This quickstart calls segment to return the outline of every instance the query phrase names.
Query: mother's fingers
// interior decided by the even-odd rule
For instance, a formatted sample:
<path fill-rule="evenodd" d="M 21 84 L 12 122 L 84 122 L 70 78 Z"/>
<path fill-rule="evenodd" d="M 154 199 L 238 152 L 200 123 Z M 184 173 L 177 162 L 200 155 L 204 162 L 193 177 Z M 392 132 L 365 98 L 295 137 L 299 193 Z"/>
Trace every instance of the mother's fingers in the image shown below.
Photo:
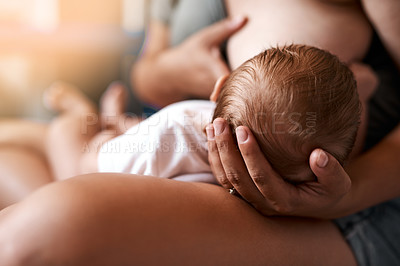
<path fill-rule="evenodd" d="M 234 186 L 235 181 L 248 174 L 244 163 L 242 159 L 239 151 L 235 143 L 229 126 L 226 120 L 220 118 L 216 118 L 213 123 L 215 135 L 216 144 L 218 151 L 220 160 L 224 170 L 225 176 L 228 182 Z"/>
<path fill-rule="evenodd" d="M 206 128 L 207 137 L 208 143 L 208 158 L 212 171 L 214 175 L 218 181 L 223 187 L 228 189 L 233 187 L 230 183 L 226 177 L 224 169 L 220 159 L 218 148 L 215 140 L 215 136 L 213 124 L 209 124 Z"/>
<path fill-rule="evenodd" d="M 293 197 L 293 193 L 295 193 L 295 187 L 285 181 L 281 176 L 277 174 L 263 154 L 255 138 L 247 127 L 238 127 L 236 131 L 239 148 L 246 165 L 250 178 L 254 186 L 247 186 L 240 191 L 241 195 L 246 198 L 251 198 L 254 193 L 260 194 L 264 199 L 264 203 L 270 206 L 263 206 L 277 211 L 284 209 L 289 212 L 292 205 L 291 202 Z"/>
<path fill-rule="evenodd" d="M 216 143 L 218 148 L 220 159 L 224 169 L 225 175 L 230 184 L 232 184 L 239 193 L 241 195 L 248 201 L 251 203 L 261 202 L 264 200 L 261 194 L 257 189 L 248 173 L 247 169 L 239 150 L 238 150 L 234 140 L 229 126 L 227 122 L 224 119 L 218 118 L 214 121 L 214 126 L 216 139 Z"/>
<path fill-rule="evenodd" d="M 207 27 L 200 31 L 197 35 L 201 41 L 210 46 L 219 46 L 220 44 L 245 26 L 248 20 L 247 17 L 241 16 L 236 16 L 238 17 L 228 18 L 220 21 Z"/>

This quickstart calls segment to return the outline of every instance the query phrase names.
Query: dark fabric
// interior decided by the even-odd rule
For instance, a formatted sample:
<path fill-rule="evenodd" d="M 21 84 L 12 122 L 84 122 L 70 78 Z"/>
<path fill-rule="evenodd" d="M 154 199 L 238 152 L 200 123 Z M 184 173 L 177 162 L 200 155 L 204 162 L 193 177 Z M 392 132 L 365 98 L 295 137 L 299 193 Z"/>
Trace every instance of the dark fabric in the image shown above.
<path fill-rule="evenodd" d="M 384 48 L 377 35 L 375 33 L 370 50 L 364 61 L 366 63 L 372 66 L 378 75 L 380 82 L 379 86 L 369 103 L 368 125 L 365 149 L 368 149 L 372 147 L 376 144 L 393 129 L 400 121 L 400 75 L 390 57 Z"/>
<path fill-rule="evenodd" d="M 362 211 L 356 214 L 345 217 L 334 221 L 351 247 L 358 263 L 361 266 L 391 266 L 400 265 L 400 198 L 393 200 Z"/>

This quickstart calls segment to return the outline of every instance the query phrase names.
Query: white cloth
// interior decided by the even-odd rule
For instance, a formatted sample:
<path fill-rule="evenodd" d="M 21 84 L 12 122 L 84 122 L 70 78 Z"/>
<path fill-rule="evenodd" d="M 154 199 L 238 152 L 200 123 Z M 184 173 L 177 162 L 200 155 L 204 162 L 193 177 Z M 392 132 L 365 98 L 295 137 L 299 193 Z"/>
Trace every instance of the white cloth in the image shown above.
<path fill-rule="evenodd" d="M 102 145 L 98 158 L 98 168 L 100 172 L 110 172 L 127 173 L 154 176 L 164 178 L 173 178 L 177 180 L 199 182 L 216 183 L 208 162 L 208 157 L 207 140 L 204 131 L 206 125 L 210 123 L 215 106 L 215 104 L 209 101 L 194 100 L 177 103 L 166 107 L 146 120 L 131 128 L 124 134 Z"/>

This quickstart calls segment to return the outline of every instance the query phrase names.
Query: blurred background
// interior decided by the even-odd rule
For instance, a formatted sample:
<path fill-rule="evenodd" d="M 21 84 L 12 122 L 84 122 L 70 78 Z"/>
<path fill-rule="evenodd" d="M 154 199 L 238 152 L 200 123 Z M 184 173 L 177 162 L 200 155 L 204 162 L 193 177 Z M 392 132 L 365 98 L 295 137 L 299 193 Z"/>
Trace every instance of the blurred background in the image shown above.
<path fill-rule="evenodd" d="M 42 120 L 47 120 L 51 118 L 52 114 L 44 108 L 41 98 L 43 90 L 56 80 L 63 80 L 75 84 L 96 102 L 111 81 L 119 80 L 129 84 L 129 73 L 130 67 L 139 54 L 144 37 L 144 25 L 146 20 L 147 0 L 0 0 L 0 117 L 24 117 Z M 129 109 L 135 112 L 140 112 L 141 107 L 134 101 Z"/>

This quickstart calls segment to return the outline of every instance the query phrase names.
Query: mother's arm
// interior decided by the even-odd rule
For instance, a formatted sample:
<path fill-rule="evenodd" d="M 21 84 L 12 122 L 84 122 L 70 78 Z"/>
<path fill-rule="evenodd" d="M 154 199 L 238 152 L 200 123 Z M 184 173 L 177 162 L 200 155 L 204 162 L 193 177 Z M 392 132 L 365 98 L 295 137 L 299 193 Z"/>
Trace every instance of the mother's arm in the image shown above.
<path fill-rule="evenodd" d="M 254 137 L 248 128 L 240 127 L 236 130 L 240 152 L 235 145 L 229 127 L 224 119 L 216 119 L 213 124 L 208 126 L 209 146 L 209 160 L 220 183 L 226 188 L 235 187 L 238 192 L 257 209 L 265 215 L 288 215 L 327 218 L 335 218 L 347 215 L 390 199 L 400 196 L 398 188 L 400 184 L 400 166 L 397 161 L 400 156 L 400 128 L 396 129 L 379 144 L 368 152 L 362 155 L 344 170 L 333 156 L 319 149 L 314 150 L 310 157 L 310 166 L 318 180 L 298 185 L 294 185 L 284 181 L 273 169 L 260 150 Z"/>
<path fill-rule="evenodd" d="M 339 265 L 355 265 L 353 256 L 347 244 L 334 225 L 329 222 L 294 218 L 268 218 L 261 215 L 243 201 L 229 194 L 223 188 L 207 184 L 182 182 L 164 179 L 117 174 L 94 174 L 51 184 L 38 191 L 22 202 L 0 213 L 0 260 L 3 265 L 169 265 Z"/>
<path fill-rule="evenodd" d="M 132 69 L 131 79 L 137 95 L 145 102 L 162 107 L 172 103 L 192 97 L 207 99 L 211 93 L 215 81 L 220 77 L 229 73 L 229 69 L 221 56 L 219 48 L 221 43 L 241 29 L 247 23 L 247 18 L 243 17 L 236 17 L 234 18 L 227 18 L 213 24 L 197 32 L 188 38 L 182 43 L 174 47 L 170 47 L 170 31 L 169 27 L 161 22 L 155 20 L 150 23 L 144 51 L 140 58 L 135 64 Z"/>
<path fill-rule="evenodd" d="M 398 126 L 377 145 L 359 157 L 346 167 L 346 171 L 352 179 L 352 188 L 348 194 L 341 200 L 337 207 L 337 212 L 339 210 L 345 214 L 354 213 L 354 212 L 400 196 L 400 166 L 399 162 L 400 154 L 400 126 Z"/>

